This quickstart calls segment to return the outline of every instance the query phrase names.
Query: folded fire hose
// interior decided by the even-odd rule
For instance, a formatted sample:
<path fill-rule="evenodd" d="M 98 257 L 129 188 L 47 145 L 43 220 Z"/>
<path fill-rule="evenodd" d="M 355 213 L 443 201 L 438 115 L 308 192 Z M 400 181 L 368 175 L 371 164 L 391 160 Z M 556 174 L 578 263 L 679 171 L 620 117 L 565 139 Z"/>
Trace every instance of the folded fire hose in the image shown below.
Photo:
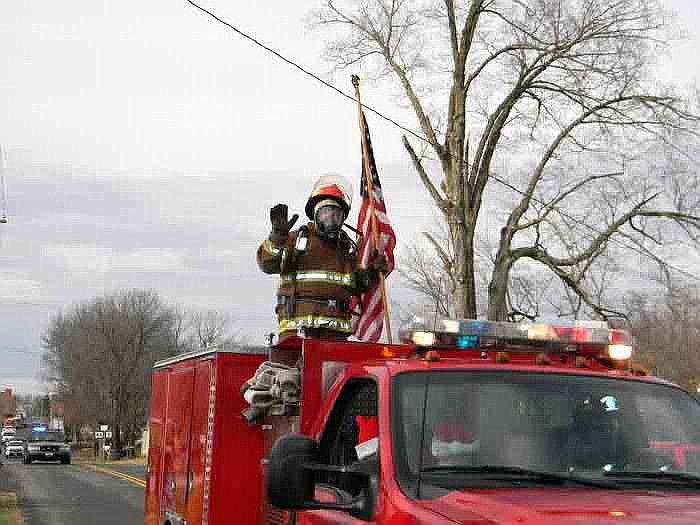
<path fill-rule="evenodd" d="M 251 424 L 255 423 L 257 418 L 276 409 L 283 409 L 285 404 L 291 404 L 299 402 L 300 386 L 300 373 L 299 369 L 275 362 L 266 361 L 259 366 L 254 376 L 244 383 L 241 389 L 241 393 L 250 406 L 242 412 L 242 416 Z"/>

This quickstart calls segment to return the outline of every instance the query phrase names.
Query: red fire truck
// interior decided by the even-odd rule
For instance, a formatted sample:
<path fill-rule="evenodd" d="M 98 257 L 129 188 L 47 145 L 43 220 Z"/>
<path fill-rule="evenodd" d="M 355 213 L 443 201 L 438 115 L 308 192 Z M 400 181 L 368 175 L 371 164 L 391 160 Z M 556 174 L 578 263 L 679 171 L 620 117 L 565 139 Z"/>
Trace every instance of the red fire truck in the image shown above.
<path fill-rule="evenodd" d="M 300 337 L 257 354 L 212 350 L 190 353 L 157 363 L 154 370 L 145 515 L 145 525 L 267 525 L 278 524 L 317 525 L 374 523 L 382 525 L 624 523 L 700 524 L 700 404 L 676 385 L 648 375 L 631 361 L 633 341 L 628 333 L 596 323 L 561 325 L 499 323 L 474 320 L 443 320 L 433 323 L 417 322 L 402 334 L 402 345 L 342 342 Z M 240 415 L 246 405 L 239 388 L 265 359 L 292 364 L 302 352 L 301 399 L 251 426 Z"/>

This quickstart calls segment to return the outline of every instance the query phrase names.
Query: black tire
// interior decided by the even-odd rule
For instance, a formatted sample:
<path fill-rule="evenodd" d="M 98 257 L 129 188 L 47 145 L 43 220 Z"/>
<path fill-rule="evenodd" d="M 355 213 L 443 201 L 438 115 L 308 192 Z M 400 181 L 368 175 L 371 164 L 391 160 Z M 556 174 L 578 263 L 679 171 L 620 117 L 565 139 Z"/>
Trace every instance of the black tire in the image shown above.
<path fill-rule="evenodd" d="M 31 457 L 25 457 L 23 462 L 24 462 L 25 465 L 28 465 L 32 463 Z"/>

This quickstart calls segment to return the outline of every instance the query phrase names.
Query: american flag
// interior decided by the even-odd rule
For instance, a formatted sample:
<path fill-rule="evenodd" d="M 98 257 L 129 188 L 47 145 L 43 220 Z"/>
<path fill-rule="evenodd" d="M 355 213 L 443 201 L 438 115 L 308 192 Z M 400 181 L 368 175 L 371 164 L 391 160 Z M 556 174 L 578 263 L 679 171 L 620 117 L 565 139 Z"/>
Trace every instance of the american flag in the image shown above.
<path fill-rule="evenodd" d="M 369 129 L 363 112 L 362 117 L 364 122 L 365 138 L 367 146 L 368 164 L 372 179 L 373 191 L 372 200 L 378 233 L 378 247 L 374 242 L 370 209 L 370 198 L 365 167 L 364 148 L 362 156 L 363 161 L 362 165 L 361 190 L 362 202 L 358 217 L 357 230 L 362 233 L 363 241 L 359 247 L 359 267 L 368 268 L 372 262 L 372 255 L 376 252 L 385 254 L 388 264 L 388 271 L 385 276 L 389 275 L 394 268 L 395 262 L 393 253 L 396 242 L 396 237 L 389 220 L 374 157 Z M 354 339 L 367 342 L 375 342 L 381 337 L 384 323 L 384 309 L 379 282 L 365 292 L 359 300 L 355 298 L 351 306 L 361 305 L 360 315 L 353 318 L 353 333 Z"/>

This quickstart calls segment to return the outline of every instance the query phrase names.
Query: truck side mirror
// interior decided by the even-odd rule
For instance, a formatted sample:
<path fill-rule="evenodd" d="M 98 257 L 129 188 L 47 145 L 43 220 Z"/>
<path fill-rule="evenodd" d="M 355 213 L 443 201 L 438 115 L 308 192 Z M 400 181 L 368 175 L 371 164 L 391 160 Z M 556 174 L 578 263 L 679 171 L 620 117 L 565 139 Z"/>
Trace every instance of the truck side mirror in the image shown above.
<path fill-rule="evenodd" d="M 317 443 L 312 439 L 297 433 L 290 433 L 279 438 L 271 449 L 265 479 L 267 498 L 273 506 L 286 510 L 310 510 L 317 509 L 336 510 L 348 512 L 351 516 L 367 521 L 371 520 L 377 486 L 377 481 L 373 475 L 363 471 L 362 468 L 340 467 L 320 464 Z M 342 503 L 327 503 L 314 500 L 316 474 L 321 472 L 338 473 L 343 476 L 362 477 L 366 482 L 362 494 Z"/>
<path fill-rule="evenodd" d="M 306 464 L 317 462 L 319 456 L 316 441 L 297 433 L 291 433 L 281 437 L 276 441 L 271 450 L 267 467 L 265 484 L 268 499 L 272 505 L 282 509 L 300 509 L 304 507 L 305 503 L 313 500 L 314 490 L 314 477 L 313 472 L 304 468 Z"/>

